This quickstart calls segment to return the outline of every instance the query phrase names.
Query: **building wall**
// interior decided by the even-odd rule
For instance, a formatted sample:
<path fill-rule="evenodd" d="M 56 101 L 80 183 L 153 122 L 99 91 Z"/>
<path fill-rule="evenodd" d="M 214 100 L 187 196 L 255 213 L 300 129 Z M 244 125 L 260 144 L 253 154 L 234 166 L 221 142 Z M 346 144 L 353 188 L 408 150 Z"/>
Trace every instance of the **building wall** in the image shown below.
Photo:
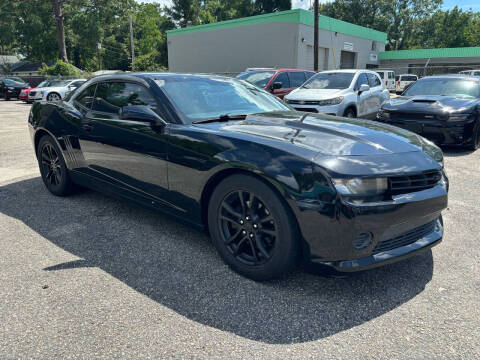
<path fill-rule="evenodd" d="M 319 70 L 325 70 L 340 69 L 340 64 L 341 52 L 345 50 L 345 43 L 349 43 L 346 46 L 353 45 L 351 52 L 355 52 L 355 62 L 354 67 L 362 69 L 366 68 L 367 64 L 378 66 L 378 60 L 370 59 L 371 53 L 378 59 L 378 54 L 385 50 L 385 43 L 338 33 L 320 29 L 319 32 Z M 299 24 L 298 47 L 298 60 L 296 66 L 313 70 L 313 59 L 310 55 L 313 48 L 313 28 L 307 25 Z M 372 43 L 375 42 L 374 46 L 375 50 L 372 50 Z M 326 56 L 325 60 L 321 59 Z"/>
<path fill-rule="evenodd" d="M 297 62 L 296 46 L 299 23 L 271 22 L 270 23 L 236 27 L 231 28 L 181 34 L 168 35 L 168 57 L 169 71 L 176 72 L 242 72 L 248 67 L 294 67 Z"/>

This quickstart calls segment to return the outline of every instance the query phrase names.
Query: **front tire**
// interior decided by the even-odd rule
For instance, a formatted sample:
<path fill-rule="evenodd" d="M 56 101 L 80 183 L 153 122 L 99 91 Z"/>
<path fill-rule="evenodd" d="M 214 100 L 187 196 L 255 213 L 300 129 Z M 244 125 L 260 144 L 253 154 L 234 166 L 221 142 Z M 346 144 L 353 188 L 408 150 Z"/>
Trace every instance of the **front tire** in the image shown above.
<path fill-rule="evenodd" d="M 219 184 L 214 191 L 210 200 L 208 210 L 208 224 L 213 243 L 224 261 L 235 271 L 246 277 L 258 281 L 262 281 L 282 277 L 291 271 L 297 264 L 299 249 L 296 224 L 286 206 L 276 192 L 263 182 L 251 176 L 238 174 L 228 177 Z"/>
<path fill-rule="evenodd" d="M 61 96 L 57 93 L 53 92 L 49 94 L 48 94 L 46 99 L 48 100 L 46 101 L 57 101 L 61 100 Z"/>
<path fill-rule="evenodd" d="M 71 180 L 64 160 L 60 150 L 54 140 L 49 136 L 45 135 L 40 139 L 37 150 L 37 158 L 43 182 L 49 191 L 56 196 L 66 196 L 72 193 L 73 189 L 73 184 Z"/>
<path fill-rule="evenodd" d="M 351 108 L 347 108 L 345 111 L 343 116 L 349 118 L 355 118 L 356 116 L 356 115 L 353 109 Z"/>

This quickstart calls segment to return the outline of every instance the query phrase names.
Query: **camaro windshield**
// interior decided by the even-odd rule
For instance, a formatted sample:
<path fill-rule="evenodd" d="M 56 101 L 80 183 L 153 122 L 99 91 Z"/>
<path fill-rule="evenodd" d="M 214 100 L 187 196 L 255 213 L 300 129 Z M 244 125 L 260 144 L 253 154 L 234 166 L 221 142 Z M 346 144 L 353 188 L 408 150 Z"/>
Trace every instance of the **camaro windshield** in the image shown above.
<path fill-rule="evenodd" d="M 478 82 L 470 80 L 458 79 L 430 79 L 426 78 L 418 81 L 411 86 L 404 94 L 405 96 L 428 95 L 461 97 L 464 98 L 476 98 L 480 97 L 480 86 Z"/>
<path fill-rule="evenodd" d="M 233 79 L 224 78 L 198 77 L 193 78 L 189 77 L 180 78 L 168 78 L 155 80 L 172 102 L 187 124 L 195 121 L 217 117 L 227 114 L 230 116 L 244 114 L 260 113 L 274 111 L 290 110 L 290 107 L 274 96 L 246 82 Z"/>
<path fill-rule="evenodd" d="M 310 78 L 302 87 L 306 89 L 345 89 L 349 87 L 354 77 L 354 73 L 319 73 Z"/>
<path fill-rule="evenodd" d="M 270 78 L 274 75 L 275 71 L 260 71 L 256 72 L 247 72 L 237 75 L 237 78 L 248 81 L 249 82 L 259 87 L 264 88 L 268 82 Z"/>

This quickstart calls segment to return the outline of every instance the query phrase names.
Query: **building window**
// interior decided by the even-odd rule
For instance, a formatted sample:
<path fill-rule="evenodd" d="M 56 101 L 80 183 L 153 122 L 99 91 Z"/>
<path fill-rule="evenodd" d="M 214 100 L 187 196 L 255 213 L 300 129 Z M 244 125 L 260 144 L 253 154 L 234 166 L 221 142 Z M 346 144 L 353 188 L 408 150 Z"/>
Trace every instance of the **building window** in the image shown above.
<path fill-rule="evenodd" d="M 372 51 L 376 51 L 377 50 L 377 46 L 376 41 L 372 41 L 371 49 Z"/>

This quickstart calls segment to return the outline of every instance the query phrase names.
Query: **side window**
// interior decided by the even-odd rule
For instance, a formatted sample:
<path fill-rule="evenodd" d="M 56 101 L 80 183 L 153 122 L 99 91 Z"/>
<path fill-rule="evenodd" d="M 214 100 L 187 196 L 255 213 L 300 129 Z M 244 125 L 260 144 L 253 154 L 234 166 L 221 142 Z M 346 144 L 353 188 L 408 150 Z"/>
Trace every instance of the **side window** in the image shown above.
<path fill-rule="evenodd" d="M 383 72 L 378 72 L 379 76 L 383 79 L 385 79 L 385 73 Z"/>
<path fill-rule="evenodd" d="M 390 79 L 394 79 L 394 77 L 395 77 L 393 72 L 389 72 L 388 74 L 388 78 Z"/>
<path fill-rule="evenodd" d="M 273 82 L 281 82 L 282 84 L 282 88 L 290 88 L 290 81 L 288 76 L 286 72 L 282 72 L 277 75 Z"/>
<path fill-rule="evenodd" d="M 372 73 L 367 73 L 367 76 L 369 81 L 370 87 L 375 87 L 381 85 L 381 81 L 380 80 L 377 76 Z"/>
<path fill-rule="evenodd" d="M 313 72 L 305 72 L 305 79 L 307 80 L 309 79 L 314 75 L 316 74 Z"/>
<path fill-rule="evenodd" d="M 304 72 L 290 72 L 289 74 L 290 82 L 290 86 L 293 87 L 298 87 L 302 85 L 305 81 L 305 77 Z"/>
<path fill-rule="evenodd" d="M 364 73 L 362 73 L 358 76 L 355 88 L 356 89 L 358 90 L 362 84 L 370 85 L 369 84 L 368 79 L 366 74 Z"/>
<path fill-rule="evenodd" d="M 84 108 L 89 110 L 92 106 L 93 101 L 95 93 L 95 90 L 97 85 L 93 84 L 84 90 L 80 95 L 75 98 L 74 102 Z"/>
<path fill-rule="evenodd" d="M 79 87 L 84 83 L 86 82 L 84 81 L 76 81 L 72 83 L 69 85 L 72 87 Z"/>
<path fill-rule="evenodd" d="M 145 105 L 150 106 L 153 110 L 157 110 L 157 104 L 154 99 L 144 87 L 138 84 L 123 82 L 113 82 L 109 83 L 102 83 L 98 85 L 92 110 L 105 113 L 118 114 L 119 110 L 124 106 L 133 105 Z"/>

